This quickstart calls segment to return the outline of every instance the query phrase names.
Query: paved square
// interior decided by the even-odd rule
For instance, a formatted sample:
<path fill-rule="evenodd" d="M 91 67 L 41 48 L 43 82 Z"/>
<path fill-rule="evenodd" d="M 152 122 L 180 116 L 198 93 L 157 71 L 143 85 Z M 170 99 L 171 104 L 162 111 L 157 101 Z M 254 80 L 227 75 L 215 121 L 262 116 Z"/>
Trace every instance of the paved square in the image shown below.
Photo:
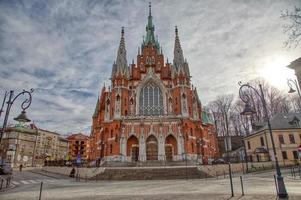
<path fill-rule="evenodd" d="M 43 188 L 42 199 L 57 199 L 67 200 L 71 199 L 76 200 L 82 199 L 86 200 L 103 199 L 148 199 L 152 200 L 171 199 L 229 199 L 230 193 L 229 179 L 223 177 L 217 178 L 190 180 L 171 180 L 123 181 L 85 181 L 77 182 L 73 179 L 62 176 L 47 177 L 43 175 L 34 173 L 28 171 L 15 174 L 14 182 L 18 182 L 14 189 L 0 193 L 0 200 L 9 200 L 18 199 L 27 200 L 38 199 L 40 183 L 43 180 Z M 235 175 L 233 179 L 234 189 L 235 196 L 231 199 L 275 199 L 276 195 L 273 175 L 274 171 L 265 172 L 243 175 L 245 196 L 241 196 L 241 188 L 239 176 Z M 293 179 L 289 175 L 289 170 L 283 170 L 284 172 L 286 187 L 291 199 L 301 199 L 301 179 Z"/>

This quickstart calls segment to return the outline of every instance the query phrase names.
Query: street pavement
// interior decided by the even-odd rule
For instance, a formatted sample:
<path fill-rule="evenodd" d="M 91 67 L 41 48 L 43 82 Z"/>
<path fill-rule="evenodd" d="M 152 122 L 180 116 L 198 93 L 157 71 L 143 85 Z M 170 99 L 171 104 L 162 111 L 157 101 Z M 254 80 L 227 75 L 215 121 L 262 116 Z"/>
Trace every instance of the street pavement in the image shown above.
<path fill-rule="evenodd" d="M 138 200 L 142 199 L 153 200 L 171 199 L 175 200 L 186 199 L 240 199 L 244 200 L 255 199 L 264 200 L 275 199 L 276 195 L 274 179 L 273 177 L 274 171 L 269 171 L 258 173 L 243 175 L 244 190 L 245 196 L 241 195 L 240 177 L 236 173 L 233 179 L 234 191 L 234 197 L 231 198 L 230 186 L 228 177 L 223 177 L 206 179 L 182 180 L 156 180 L 134 181 L 91 181 L 81 180 L 80 182 L 65 176 L 50 174 L 45 174 L 38 170 L 31 172 L 32 171 L 15 172 L 13 181 L 20 183 L 14 188 L 0 193 L 0 200 L 31 200 L 39 198 L 40 181 L 43 181 L 43 186 L 42 199 L 67 200 L 99 200 L 106 199 L 115 200 L 119 199 L 123 200 L 130 199 Z M 289 199 L 297 200 L 301 200 L 301 179 L 293 179 L 290 175 L 287 169 L 284 174 L 286 187 L 290 197 Z"/>

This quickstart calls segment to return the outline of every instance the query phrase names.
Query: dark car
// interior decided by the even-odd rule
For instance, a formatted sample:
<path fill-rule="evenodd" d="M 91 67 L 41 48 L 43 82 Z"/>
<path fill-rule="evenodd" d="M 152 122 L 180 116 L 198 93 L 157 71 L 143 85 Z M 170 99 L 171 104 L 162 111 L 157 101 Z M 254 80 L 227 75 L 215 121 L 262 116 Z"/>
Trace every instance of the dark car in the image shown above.
<path fill-rule="evenodd" d="M 213 165 L 218 164 L 226 164 L 225 160 L 221 158 L 217 159 L 216 159 L 212 161 L 212 163 Z"/>

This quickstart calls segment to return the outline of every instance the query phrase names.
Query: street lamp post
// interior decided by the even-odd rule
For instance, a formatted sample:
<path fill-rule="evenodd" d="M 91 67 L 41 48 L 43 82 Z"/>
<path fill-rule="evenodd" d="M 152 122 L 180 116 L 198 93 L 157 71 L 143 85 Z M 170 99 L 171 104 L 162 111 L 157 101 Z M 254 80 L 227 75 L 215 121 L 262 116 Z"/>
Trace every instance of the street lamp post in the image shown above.
<path fill-rule="evenodd" d="M 22 111 L 20 115 L 13 119 L 19 122 L 30 122 L 31 120 L 27 118 L 25 110 L 30 106 L 32 101 L 32 97 L 33 89 L 32 89 L 29 91 L 24 90 L 15 96 L 14 97 L 14 92 L 12 89 L 9 93 L 5 115 L 2 127 L 0 131 L 0 143 L 2 151 L 2 161 L 5 156 L 4 153 L 5 152 L 3 147 L 2 146 L 2 140 L 7 124 L 9 116 L 10 111 L 12 106 L 16 99 L 22 95 L 28 95 L 28 97 L 23 101 L 21 105 Z M 5 92 L 5 94 L 0 112 L 0 117 L 3 110 L 4 104 L 6 100 L 8 93 L 9 92 Z"/>
<path fill-rule="evenodd" d="M 289 93 L 295 93 L 297 89 L 298 95 L 301 101 L 301 98 L 300 89 L 298 83 L 296 79 L 295 80 L 291 79 L 287 79 L 287 83 L 290 89 L 288 92 Z M 293 84 L 295 86 L 296 90 L 293 88 Z"/>
<path fill-rule="evenodd" d="M 267 109 L 266 107 L 266 103 L 263 91 L 262 86 L 263 85 L 259 84 L 260 92 L 252 86 L 247 83 L 245 84 L 240 83 L 242 82 L 237 83 L 240 85 L 239 94 L 240 99 L 245 103 L 245 107 L 242 113 L 240 114 L 245 115 L 251 115 L 255 112 L 251 107 L 249 103 L 250 102 L 250 98 L 248 95 L 247 96 L 243 90 L 244 88 L 253 90 L 260 99 L 262 103 L 264 111 L 268 126 L 270 137 L 272 144 L 273 149 L 273 153 L 275 161 L 277 180 L 278 196 L 282 198 L 288 196 L 283 178 L 281 174 L 280 166 L 279 165 L 277 155 L 275 148 L 274 138 L 273 138 L 271 125 L 270 122 Z"/>

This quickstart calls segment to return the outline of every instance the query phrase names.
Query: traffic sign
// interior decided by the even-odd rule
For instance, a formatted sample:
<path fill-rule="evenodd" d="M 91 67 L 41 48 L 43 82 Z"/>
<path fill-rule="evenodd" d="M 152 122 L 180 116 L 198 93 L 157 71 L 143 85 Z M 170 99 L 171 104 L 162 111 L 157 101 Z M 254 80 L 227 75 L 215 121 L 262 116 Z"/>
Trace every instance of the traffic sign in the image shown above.
<path fill-rule="evenodd" d="M 81 163 L 81 157 L 79 153 L 77 156 L 76 162 L 78 163 L 76 164 L 79 164 Z"/>

